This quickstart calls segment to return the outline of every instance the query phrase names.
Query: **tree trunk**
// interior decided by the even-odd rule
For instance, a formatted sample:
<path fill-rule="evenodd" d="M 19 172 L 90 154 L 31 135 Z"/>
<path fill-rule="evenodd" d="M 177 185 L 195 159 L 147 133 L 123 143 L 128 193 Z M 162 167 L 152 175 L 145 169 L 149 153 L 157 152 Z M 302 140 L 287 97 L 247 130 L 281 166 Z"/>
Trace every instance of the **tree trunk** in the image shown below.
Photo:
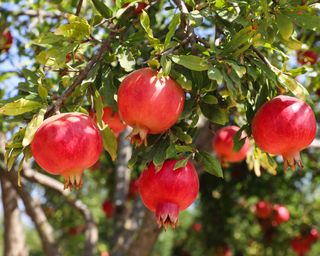
<path fill-rule="evenodd" d="M 139 230 L 138 230 L 133 242 L 130 246 L 126 254 L 124 255 L 129 256 L 150 256 L 160 233 L 161 233 L 161 229 L 159 228 L 155 218 L 155 214 L 146 209 L 145 215 L 144 218 L 142 225 Z"/>
<path fill-rule="evenodd" d="M 28 250 L 26 246 L 25 239 L 22 222 L 21 221 L 20 214 L 18 206 L 18 198 L 17 194 L 15 190 L 12 186 L 10 182 L 4 176 L 0 175 L 1 188 L 2 194 L 2 200 L 4 212 L 4 246 L 3 250 L 5 256 L 25 256 L 29 255 Z M 0 170 L 1 171 L 5 170 Z"/>

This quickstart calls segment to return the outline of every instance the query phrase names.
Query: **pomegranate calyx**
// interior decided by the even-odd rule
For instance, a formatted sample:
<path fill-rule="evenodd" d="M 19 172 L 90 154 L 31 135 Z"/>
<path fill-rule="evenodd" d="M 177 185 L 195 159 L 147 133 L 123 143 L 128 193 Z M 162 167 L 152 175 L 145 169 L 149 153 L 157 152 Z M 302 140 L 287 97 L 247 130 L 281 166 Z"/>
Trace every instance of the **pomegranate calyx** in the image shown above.
<path fill-rule="evenodd" d="M 132 145 L 133 144 L 139 146 L 141 146 L 143 143 L 146 147 L 147 145 L 147 139 L 148 129 L 139 127 L 134 127 L 132 131 L 127 137 L 127 139 L 130 139 Z"/>
<path fill-rule="evenodd" d="M 169 225 L 174 229 L 178 223 L 179 209 L 179 205 L 178 205 L 174 203 L 170 203 L 166 202 L 167 203 L 159 203 L 156 208 L 156 212 L 157 222 L 160 229 L 163 225 L 166 231 Z"/>
<path fill-rule="evenodd" d="M 71 192 L 74 186 L 76 190 L 77 190 L 81 188 L 83 184 L 82 176 L 82 172 L 80 172 L 75 173 L 67 173 L 66 175 L 62 175 L 64 176 L 64 189 L 68 189 L 69 188 Z"/>
<path fill-rule="evenodd" d="M 289 154 L 283 155 L 284 165 L 284 170 L 286 171 L 288 168 L 289 166 L 292 170 L 296 170 L 296 166 L 303 168 L 303 164 L 300 156 L 300 152 L 296 152 L 292 154 Z"/>

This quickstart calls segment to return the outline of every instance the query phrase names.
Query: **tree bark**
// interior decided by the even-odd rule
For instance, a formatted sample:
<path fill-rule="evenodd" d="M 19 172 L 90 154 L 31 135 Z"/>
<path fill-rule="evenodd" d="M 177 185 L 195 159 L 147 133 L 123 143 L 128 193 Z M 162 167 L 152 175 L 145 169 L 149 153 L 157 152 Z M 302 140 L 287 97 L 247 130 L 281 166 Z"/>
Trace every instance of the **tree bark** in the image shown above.
<path fill-rule="evenodd" d="M 25 256 L 29 255 L 25 240 L 22 222 L 21 221 L 20 214 L 18 206 L 18 196 L 11 184 L 4 176 L 0 175 L 1 188 L 2 194 L 2 200 L 4 212 L 4 246 L 3 251 L 5 256 Z"/>

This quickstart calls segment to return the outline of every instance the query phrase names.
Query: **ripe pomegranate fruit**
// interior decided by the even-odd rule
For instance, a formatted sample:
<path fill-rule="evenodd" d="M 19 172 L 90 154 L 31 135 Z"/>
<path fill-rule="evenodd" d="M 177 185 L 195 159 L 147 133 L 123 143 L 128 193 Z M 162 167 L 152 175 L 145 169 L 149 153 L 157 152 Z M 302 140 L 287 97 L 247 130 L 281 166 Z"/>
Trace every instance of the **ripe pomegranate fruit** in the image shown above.
<path fill-rule="evenodd" d="M 110 107 L 107 106 L 103 108 L 103 114 L 102 119 L 104 123 L 108 125 L 115 135 L 117 138 L 121 132 L 123 132 L 126 127 L 126 125 L 122 122 L 118 113 L 116 112 L 114 113 Z M 91 110 L 89 114 L 91 117 L 95 117 L 95 115 Z"/>
<path fill-rule="evenodd" d="M 13 38 L 11 32 L 9 31 L 5 31 L 2 33 L 2 37 L 0 39 L 0 51 L 3 51 L 8 52 L 11 47 L 13 42 Z"/>
<path fill-rule="evenodd" d="M 197 222 L 192 225 L 192 229 L 197 233 L 201 232 L 202 228 L 202 224 L 198 222 Z"/>
<path fill-rule="evenodd" d="M 226 126 L 217 131 L 217 132 L 212 141 L 212 146 L 214 151 L 219 158 L 222 162 L 239 162 L 245 159 L 249 148 L 249 140 L 247 137 L 245 140 L 245 142 L 241 149 L 237 152 L 233 150 L 234 142 L 233 143 L 233 138 L 236 133 L 239 129 L 239 127 L 235 126 Z M 243 131 L 241 135 L 241 139 L 247 136 L 245 132 Z"/>
<path fill-rule="evenodd" d="M 252 131 L 253 137 L 257 145 L 262 149 L 271 154 L 282 155 L 284 160 L 284 169 L 286 170 L 288 166 L 295 169 L 296 165 L 303 168 L 299 152 L 310 145 L 316 134 L 316 120 L 313 112 L 309 105 L 299 99 L 281 95 L 283 96 L 278 96 L 266 103 L 258 110 L 253 119 L 252 124 Z"/>
<path fill-rule="evenodd" d="M 296 252 L 299 256 L 303 255 L 309 251 L 311 246 L 308 240 L 300 236 L 296 236 L 291 242 L 291 246 L 292 250 Z"/>
<path fill-rule="evenodd" d="M 113 214 L 113 202 L 111 200 L 108 200 L 104 201 L 104 202 L 102 206 L 102 208 L 104 212 L 106 217 L 108 218 L 112 218 Z"/>
<path fill-rule="evenodd" d="M 316 228 L 312 228 L 310 231 L 310 232 L 307 238 L 310 243 L 314 243 L 318 240 L 319 236 L 318 230 Z"/>
<path fill-rule="evenodd" d="M 231 249 L 227 246 L 225 246 L 223 250 L 223 256 L 232 256 L 233 255 Z"/>
<path fill-rule="evenodd" d="M 119 113 L 122 119 L 127 124 L 134 128 L 130 136 L 132 143 L 136 143 L 140 146 L 142 143 L 146 144 L 146 138 L 147 134 L 158 134 L 164 132 L 176 123 L 183 109 L 185 98 L 184 93 L 179 84 L 178 84 L 168 76 L 166 77 L 157 77 L 159 76 L 158 72 L 150 68 L 144 68 L 133 72 L 126 77 L 121 83 L 118 94 L 118 101 Z"/>
<path fill-rule="evenodd" d="M 272 205 L 269 202 L 261 200 L 262 201 L 257 202 L 255 206 L 255 213 L 258 218 L 264 219 L 269 218 L 273 211 Z"/>
<path fill-rule="evenodd" d="M 288 221 L 290 218 L 290 214 L 288 210 L 285 206 L 276 204 L 275 206 L 274 204 L 274 225 L 277 226 L 283 223 Z"/>
<path fill-rule="evenodd" d="M 137 3 L 135 9 L 134 8 L 134 13 L 138 15 L 149 5 L 147 4 L 142 2 L 138 2 L 140 3 Z M 124 3 L 124 7 L 128 6 L 129 4 L 130 3 L 126 3 L 125 5 Z"/>
<path fill-rule="evenodd" d="M 102 139 L 98 128 L 90 117 L 81 113 L 65 113 L 53 116 L 45 120 L 35 133 L 31 146 L 31 150 L 35 160 L 43 169 L 49 173 L 57 175 L 62 175 L 65 179 L 64 183 L 65 189 L 69 187 L 71 189 L 75 186 L 78 190 L 82 185 L 82 174 L 85 169 L 90 167 L 98 160 L 102 150 Z"/>
<path fill-rule="evenodd" d="M 304 65 L 310 63 L 312 65 L 316 64 L 317 62 L 318 57 L 317 53 L 311 50 L 306 50 L 308 51 L 298 51 L 297 56 L 297 60 L 299 64 Z"/>
<path fill-rule="evenodd" d="M 150 210 L 155 213 L 160 228 L 163 225 L 166 230 L 170 224 L 174 229 L 178 222 L 179 212 L 185 209 L 192 204 L 192 203 L 196 198 L 199 191 L 199 181 L 197 172 L 189 160 L 185 167 L 174 170 L 174 166 L 178 160 L 166 160 L 161 168 L 158 172 L 152 162 L 145 171 L 141 175 L 139 181 L 139 191 L 144 205 Z"/>
<path fill-rule="evenodd" d="M 132 179 L 129 184 L 129 188 L 128 197 L 130 199 L 134 199 L 139 190 L 139 183 L 138 179 Z"/>

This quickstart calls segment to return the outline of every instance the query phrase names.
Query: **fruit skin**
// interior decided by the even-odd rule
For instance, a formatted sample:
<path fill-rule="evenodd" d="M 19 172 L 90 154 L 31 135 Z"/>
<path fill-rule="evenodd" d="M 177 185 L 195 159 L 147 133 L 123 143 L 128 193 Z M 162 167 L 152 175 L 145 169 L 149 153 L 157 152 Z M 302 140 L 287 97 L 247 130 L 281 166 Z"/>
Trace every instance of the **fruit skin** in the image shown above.
<path fill-rule="evenodd" d="M 2 50 L 6 52 L 8 52 L 11 47 L 13 42 L 13 38 L 11 32 L 9 31 L 5 31 L 2 33 L 2 37 L 0 39 L 0 51 L 2 51 Z"/>
<path fill-rule="evenodd" d="M 128 199 L 134 199 L 137 194 L 139 191 L 139 180 L 137 179 L 132 179 L 129 184 Z"/>
<path fill-rule="evenodd" d="M 245 140 L 245 142 L 241 149 L 237 152 L 233 150 L 234 142 L 233 143 L 233 138 L 236 133 L 240 128 L 236 126 L 227 126 L 218 130 L 214 137 L 212 141 L 212 145 L 213 149 L 222 162 L 239 162 L 245 159 L 250 145 L 249 139 L 247 137 Z M 241 135 L 241 139 L 247 136 L 245 132 L 243 131 Z"/>
<path fill-rule="evenodd" d="M 318 230 L 316 228 L 312 228 L 310 231 L 309 236 L 308 234 L 307 238 L 310 243 L 314 243 L 318 240 L 319 236 Z"/>
<path fill-rule="evenodd" d="M 82 183 L 82 176 L 83 170 L 95 164 L 97 160 L 98 160 L 102 150 L 102 138 L 98 128 L 92 119 L 85 114 L 73 112 L 74 113 L 68 113 L 60 114 L 50 117 L 44 121 L 35 133 L 31 146 L 31 150 L 35 160 L 46 172 L 56 175 L 62 175 L 65 180 L 65 187 L 72 189 L 73 185 L 77 188 L 81 187 Z"/>
<path fill-rule="evenodd" d="M 302 167 L 302 164 L 299 152 L 309 146 L 315 137 L 316 133 L 316 119 L 311 107 L 301 100 L 293 97 L 280 95 L 265 103 L 265 104 L 258 110 L 253 119 L 252 124 L 252 132 L 254 140 L 259 147 L 270 154 L 282 155 L 284 160 L 284 165 L 285 171 L 289 165 L 293 170 L 296 165 Z"/>
<path fill-rule="evenodd" d="M 296 236 L 291 242 L 291 246 L 292 250 L 296 252 L 299 255 L 303 255 L 309 251 L 311 246 L 310 242 L 305 238 L 300 236 Z"/>
<path fill-rule="evenodd" d="M 106 106 L 103 109 L 103 114 L 102 119 L 105 124 L 108 125 L 111 130 L 112 130 L 116 137 L 118 137 L 122 131 L 123 132 L 125 130 L 126 126 L 122 121 L 118 113 L 113 111 L 110 107 Z M 96 114 L 91 111 L 90 110 L 89 115 L 90 117 L 95 118 L 96 121 L 95 115 Z"/>
<path fill-rule="evenodd" d="M 290 214 L 288 210 L 285 206 L 276 204 L 275 206 L 274 204 L 274 225 L 277 226 L 283 223 L 288 221 L 290 218 Z"/>
<path fill-rule="evenodd" d="M 272 205 L 269 202 L 261 200 L 262 201 L 257 202 L 255 206 L 255 213 L 257 217 L 262 219 L 266 219 L 270 217 L 273 211 Z"/>
<path fill-rule="evenodd" d="M 106 217 L 108 218 L 112 218 L 113 214 L 114 206 L 113 207 L 113 202 L 111 200 L 108 200 L 104 201 L 104 202 L 102 206 L 102 208 L 104 212 Z"/>
<path fill-rule="evenodd" d="M 166 160 L 160 170 L 158 172 L 152 162 L 145 171 L 141 175 L 139 181 L 139 191 L 143 202 L 146 207 L 153 212 L 155 212 L 159 226 L 160 228 L 163 224 L 165 230 L 170 224 L 173 228 L 177 225 L 178 221 L 179 212 L 185 209 L 192 204 L 192 203 L 196 198 L 199 191 L 199 181 L 197 172 L 189 160 L 186 166 L 173 171 L 175 165 L 178 160 Z"/>
<path fill-rule="evenodd" d="M 198 222 L 196 222 L 192 225 L 192 229 L 197 233 L 200 233 L 202 229 L 202 224 Z"/>
<path fill-rule="evenodd" d="M 311 50 L 306 50 L 308 51 L 298 51 L 297 54 L 297 60 L 299 64 L 304 65 L 310 63 L 312 65 L 316 64 L 317 62 L 318 57 L 317 53 Z"/>
<path fill-rule="evenodd" d="M 178 83 L 169 77 L 158 77 L 158 72 L 150 68 L 142 68 L 131 73 L 123 80 L 119 88 L 118 95 L 118 106 L 120 116 L 125 123 L 133 127 L 133 131 L 131 135 L 132 142 L 139 145 L 146 142 L 146 138 L 147 134 L 159 134 L 167 130 L 176 123 L 183 109 L 185 98 L 184 92 Z"/>

